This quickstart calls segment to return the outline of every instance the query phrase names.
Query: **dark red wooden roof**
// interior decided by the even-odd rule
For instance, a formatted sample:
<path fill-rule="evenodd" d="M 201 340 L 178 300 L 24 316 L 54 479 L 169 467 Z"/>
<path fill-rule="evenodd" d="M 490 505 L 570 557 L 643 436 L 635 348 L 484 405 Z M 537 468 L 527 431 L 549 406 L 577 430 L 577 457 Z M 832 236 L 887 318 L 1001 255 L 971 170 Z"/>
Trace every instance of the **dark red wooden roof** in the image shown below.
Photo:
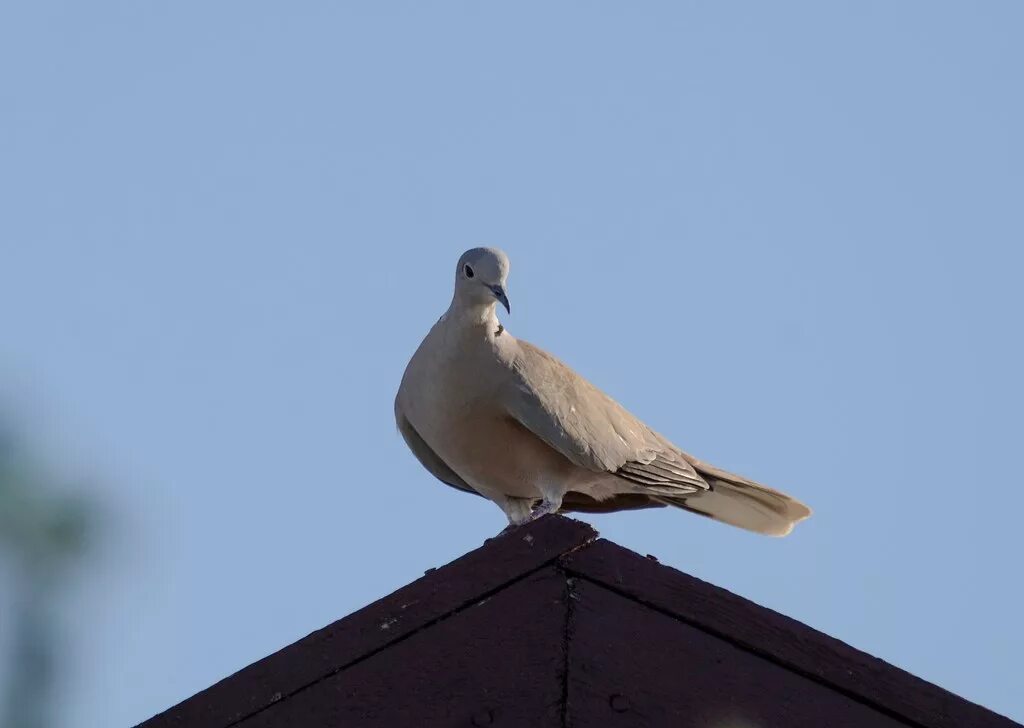
<path fill-rule="evenodd" d="M 602 539 L 586 524 L 554 515 L 502 536 L 368 606 L 247 667 L 145 723 L 141 728 L 311 728 L 475 726 L 557 728 L 667 726 L 686 728 L 1021 728 L 1015 723 L 795 621 Z"/>

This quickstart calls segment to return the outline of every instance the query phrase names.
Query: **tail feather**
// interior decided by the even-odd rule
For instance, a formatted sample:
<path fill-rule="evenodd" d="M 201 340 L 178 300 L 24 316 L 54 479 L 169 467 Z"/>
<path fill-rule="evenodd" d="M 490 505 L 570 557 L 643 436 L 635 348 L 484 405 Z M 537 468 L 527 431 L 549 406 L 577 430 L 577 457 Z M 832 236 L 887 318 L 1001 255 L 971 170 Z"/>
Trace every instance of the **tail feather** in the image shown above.
<path fill-rule="evenodd" d="M 688 460 L 710 486 L 710 490 L 685 496 L 657 499 L 666 504 L 682 508 L 745 529 L 770 536 L 784 536 L 791 532 L 794 526 L 811 515 L 811 509 L 799 501 L 783 493 L 737 475 L 732 474 L 687 456 Z"/>

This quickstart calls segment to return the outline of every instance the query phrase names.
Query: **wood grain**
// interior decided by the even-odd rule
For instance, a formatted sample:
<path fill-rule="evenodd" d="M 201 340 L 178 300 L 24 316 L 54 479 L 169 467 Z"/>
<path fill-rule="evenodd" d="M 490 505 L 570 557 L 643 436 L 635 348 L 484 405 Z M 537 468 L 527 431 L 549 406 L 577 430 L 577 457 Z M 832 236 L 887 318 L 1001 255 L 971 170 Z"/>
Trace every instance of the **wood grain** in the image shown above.
<path fill-rule="evenodd" d="M 1018 724 L 798 622 L 696 578 L 657 563 L 607 541 L 601 540 L 563 558 L 561 564 L 569 573 L 592 581 L 655 610 L 660 611 L 844 694 L 922 728 L 1021 728 Z"/>
<path fill-rule="evenodd" d="M 239 728 L 470 728 L 475 725 L 561 728 L 564 656 L 564 635 L 567 592 L 565 577 L 550 566 L 487 599 L 418 632 L 402 642 L 320 682 L 240 723 Z"/>
<path fill-rule="evenodd" d="M 570 627 L 568 725 L 619 728 L 644 728 L 651 726 L 687 728 L 904 728 L 908 725 L 814 681 L 801 676 L 734 645 L 591 582 L 580 580 L 574 588 L 575 603 Z"/>
<path fill-rule="evenodd" d="M 590 541 L 598 535 L 589 525 L 571 519 L 549 517 L 492 540 L 441 568 L 354 613 L 245 668 L 187 700 L 141 724 L 139 728 L 225 728 L 323 678 L 396 643 L 425 626 L 482 599 Z"/>

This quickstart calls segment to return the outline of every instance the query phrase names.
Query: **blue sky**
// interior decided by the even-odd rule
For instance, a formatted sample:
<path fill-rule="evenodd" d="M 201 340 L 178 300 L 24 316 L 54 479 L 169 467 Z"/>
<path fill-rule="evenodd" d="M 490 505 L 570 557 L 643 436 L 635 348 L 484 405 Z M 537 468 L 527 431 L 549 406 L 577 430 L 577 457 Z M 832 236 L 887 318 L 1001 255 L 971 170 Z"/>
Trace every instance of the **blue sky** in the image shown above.
<path fill-rule="evenodd" d="M 498 508 L 438 484 L 408 455 L 392 421 L 392 399 L 407 358 L 449 301 L 453 262 L 466 247 L 497 244 L 512 257 L 510 332 L 551 350 L 686 450 L 802 497 L 816 513 L 787 540 L 767 540 L 678 512 L 626 513 L 587 519 L 615 541 L 778 610 L 1011 717 L 1024 721 L 1020 511 L 1024 498 L 1019 466 L 1024 358 L 1020 334 L 1024 183 L 1023 6 L 1015 2 L 461 3 L 77 2 L 35 1 L 0 5 L 0 385 L 9 408 L 57 467 L 86 477 L 106 514 L 101 541 L 66 596 L 58 727 L 130 725 L 473 548 L 505 524 Z"/>

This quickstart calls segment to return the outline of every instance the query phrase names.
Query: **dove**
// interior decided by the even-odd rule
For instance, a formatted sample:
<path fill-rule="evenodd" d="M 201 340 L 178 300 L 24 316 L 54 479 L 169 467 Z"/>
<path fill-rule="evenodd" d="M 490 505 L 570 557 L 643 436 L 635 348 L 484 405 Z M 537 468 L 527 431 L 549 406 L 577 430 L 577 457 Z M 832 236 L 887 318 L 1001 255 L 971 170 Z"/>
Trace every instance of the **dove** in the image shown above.
<path fill-rule="evenodd" d="M 481 247 L 466 251 L 457 262 L 452 303 L 419 345 L 407 365 L 395 399 L 396 424 L 406 444 L 426 470 L 451 487 L 489 499 L 503 511 L 511 528 L 559 511 L 598 513 L 654 507 L 675 507 L 754 532 L 783 537 L 812 512 L 806 505 L 783 493 L 701 461 L 674 445 L 554 356 L 528 342 L 514 337 L 496 317 L 498 304 L 511 314 L 507 290 L 510 261 L 501 249 Z"/>

